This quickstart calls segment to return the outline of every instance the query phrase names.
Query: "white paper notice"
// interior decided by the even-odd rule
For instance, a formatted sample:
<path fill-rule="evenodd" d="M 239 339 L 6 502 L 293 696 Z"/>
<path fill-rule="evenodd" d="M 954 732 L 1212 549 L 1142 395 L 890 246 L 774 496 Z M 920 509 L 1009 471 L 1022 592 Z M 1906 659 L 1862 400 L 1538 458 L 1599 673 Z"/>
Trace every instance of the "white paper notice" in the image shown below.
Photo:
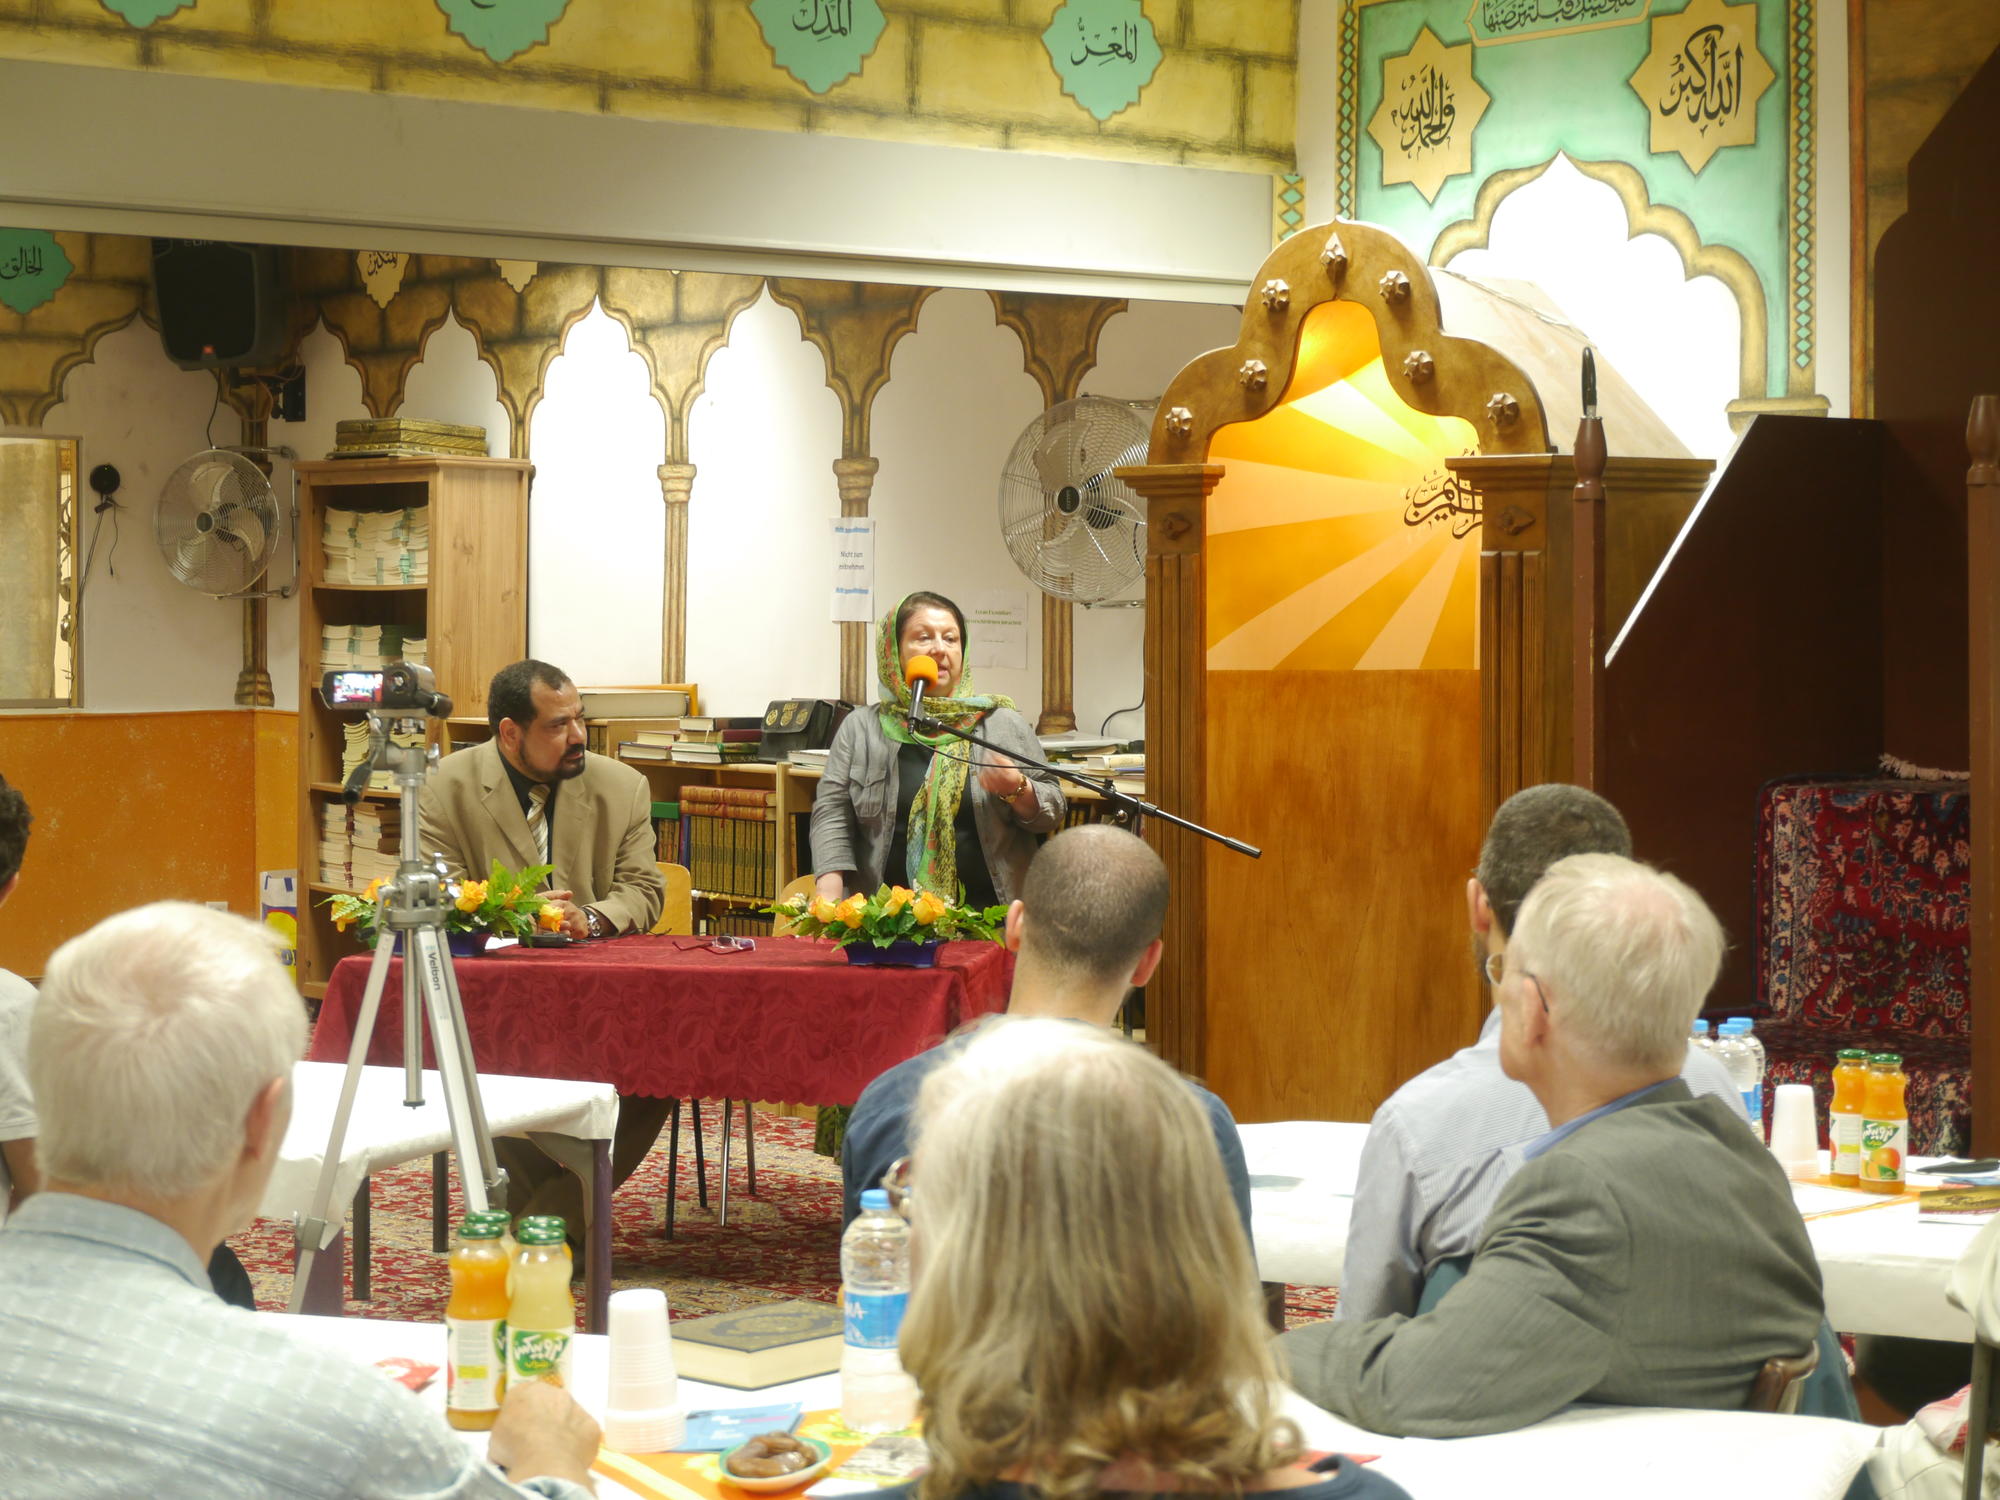
<path fill-rule="evenodd" d="M 981 590 L 969 594 L 966 601 L 968 644 L 968 666 L 1025 669 L 1027 665 L 1027 593 L 1019 590 Z"/>
<path fill-rule="evenodd" d="M 834 560 L 834 569 L 831 619 L 836 622 L 868 622 L 874 619 L 873 586 L 875 562 L 874 521 L 867 517 L 842 517 L 831 519 Z"/>

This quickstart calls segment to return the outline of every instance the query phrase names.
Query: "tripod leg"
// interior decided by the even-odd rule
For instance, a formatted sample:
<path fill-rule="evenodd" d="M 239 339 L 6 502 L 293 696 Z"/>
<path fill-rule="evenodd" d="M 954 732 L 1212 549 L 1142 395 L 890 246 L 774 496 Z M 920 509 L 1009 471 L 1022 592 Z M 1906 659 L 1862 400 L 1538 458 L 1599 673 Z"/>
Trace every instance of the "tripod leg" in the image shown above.
<path fill-rule="evenodd" d="M 303 1217 L 295 1218 L 295 1271 L 287 1310 L 295 1314 L 306 1310 L 309 1283 L 315 1287 L 314 1305 L 319 1306 L 325 1290 L 325 1275 L 315 1276 L 315 1261 L 320 1251 L 333 1248 L 343 1232 L 340 1221 L 327 1223 L 339 1170 L 340 1156 L 385 986 L 388 963 L 394 940 L 393 933 L 385 927 L 378 937 L 355 1026 L 335 1114 L 312 1200 Z M 341 1306 L 336 1270 L 332 1310 L 337 1316 Z"/>
<path fill-rule="evenodd" d="M 491 1142 L 481 1131 L 476 1110 L 476 1080 L 470 1078 L 464 1064 L 466 1055 L 454 1041 L 454 1022 L 445 985 L 442 940 L 436 930 L 420 929 L 411 932 L 412 959 L 420 963 L 421 995 L 434 1042 L 466 1212 L 482 1212 L 488 1208 L 487 1183 L 480 1166 L 491 1157 Z"/>
<path fill-rule="evenodd" d="M 477 1086 L 477 1069 L 472 1050 L 460 992 L 449 953 L 440 942 L 441 971 L 448 1003 L 454 1043 L 460 1058 L 463 1076 L 472 1083 L 469 1093 L 471 1113 L 477 1141 L 482 1151 L 479 1161 L 479 1170 L 490 1201 L 505 1202 L 506 1180 L 499 1167 L 483 1105 L 483 1098 Z"/>
<path fill-rule="evenodd" d="M 413 932 L 405 939 L 402 975 L 403 1037 L 406 1107 L 417 1108 L 423 1105 L 423 1029 L 419 988 L 421 971 Z"/>

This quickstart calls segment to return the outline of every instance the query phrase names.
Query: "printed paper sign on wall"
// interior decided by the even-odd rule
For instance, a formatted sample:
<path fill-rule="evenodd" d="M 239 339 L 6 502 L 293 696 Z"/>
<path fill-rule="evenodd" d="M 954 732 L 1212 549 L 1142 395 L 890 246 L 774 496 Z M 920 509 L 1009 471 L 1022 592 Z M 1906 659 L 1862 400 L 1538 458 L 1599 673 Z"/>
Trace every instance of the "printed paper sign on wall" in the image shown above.
<path fill-rule="evenodd" d="M 436 0 L 449 22 L 450 30 L 496 63 L 503 63 L 522 52 L 547 41 L 550 27 L 561 18 L 570 0 Z"/>
<path fill-rule="evenodd" d="M 777 64 L 813 93 L 822 94 L 858 72 L 879 41 L 887 23 L 876 0 L 751 0 L 750 8 Z"/>
<path fill-rule="evenodd" d="M 1694 0 L 1683 13 L 1652 20 L 1652 49 L 1629 82 L 1647 106 L 1651 121 L 1650 149 L 1655 153 L 1679 152 L 1691 170 L 1699 173 L 1719 148 L 1755 144 L 1757 102 L 1776 77 L 1756 43 L 1757 8 L 1753 2 L 1729 7 L 1720 0 Z"/>
<path fill-rule="evenodd" d="M 1447 178 L 1472 170 L 1472 136 L 1491 99 L 1472 77 L 1473 44 L 1446 47 L 1426 25 L 1407 54 L 1383 59 L 1383 98 L 1367 129 L 1382 151 L 1382 185 L 1409 182 L 1429 201 L 1434 201 Z"/>
<path fill-rule="evenodd" d="M 1101 123 L 1138 101 L 1142 89 L 1151 81 L 1163 58 L 1151 20 L 1144 13 L 1140 0 L 1068 0 L 1056 11 L 1042 38 L 1064 91 Z"/>
<path fill-rule="evenodd" d="M 59 243 L 46 231 L 0 229 L 0 303 L 22 316 L 52 299 L 64 284 L 74 267 Z"/>

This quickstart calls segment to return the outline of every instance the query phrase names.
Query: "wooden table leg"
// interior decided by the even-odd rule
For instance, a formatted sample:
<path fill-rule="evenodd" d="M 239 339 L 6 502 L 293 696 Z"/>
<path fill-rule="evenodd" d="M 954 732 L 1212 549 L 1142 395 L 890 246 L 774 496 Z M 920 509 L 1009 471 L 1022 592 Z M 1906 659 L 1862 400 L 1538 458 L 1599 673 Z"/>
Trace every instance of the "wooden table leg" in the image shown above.
<path fill-rule="evenodd" d="M 347 1252 L 346 1233 L 342 1231 L 334 1236 L 331 1242 L 315 1256 L 311 1273 L 307 1282 L 302 1310 L 306 1314 L 340 1317 L 344 1314 L 344 1288 Z"/>
<path fill-rule="evenodd" d="M 544 1132 L 529 1132 L 527 1138 L 564 1168 L 578 1177 L 583 1187 L 585 1208 L 584 1247 L 586 1281 L 585 1333 L 606 1332 L 612 1268 L 612 1188 L 611 1141 L 607 1139 L 583 1139 Z"/>
<path fill-rule="evenodd" d="M 431 1163 L 431 1198 L 433 1249 L 434 1253 L 445 1253 L 450 1247 L 449 1200 L 450 1175 L 450 1157 L 447 1151 L 432 1154 Z"/>
<path fill-rule="evenodd" d="M 371 1271 L 372 1238 L 371 1188 L 373 1179 L 363 1175 L 353 1201 L 353 1298 L 363 1301 L 372 1300 Z"/>

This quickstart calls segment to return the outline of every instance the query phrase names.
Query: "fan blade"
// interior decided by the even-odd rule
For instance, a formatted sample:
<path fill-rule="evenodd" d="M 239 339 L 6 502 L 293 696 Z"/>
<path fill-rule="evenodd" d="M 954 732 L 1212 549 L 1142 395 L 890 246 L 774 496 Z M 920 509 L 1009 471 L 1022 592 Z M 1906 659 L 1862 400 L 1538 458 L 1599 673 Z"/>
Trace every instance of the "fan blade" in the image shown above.
<path fill-rule="evenodd" d="M 170 567 L 179 581 L 200 587 L 213 547 L 212 533 L 198 532 L 176 542 Z"/>
<path fill-rule="evenodd" d="M 266 544 L 267 533 L 260 518 L 248 506 L 226 506 L 217 519 L 216 532 L 241 546 L 249 555 L 253 565 L 262 559 Z"/>
<path fill-rule="evenodd" d="M 1069 455 L 1070 437 L 1064 427 L 1058 426 L 1045 433 L 1031 456 L 1041 487 L 1045 493 L 1053 493 L 1069 483 L 1073 470 Z"/>

